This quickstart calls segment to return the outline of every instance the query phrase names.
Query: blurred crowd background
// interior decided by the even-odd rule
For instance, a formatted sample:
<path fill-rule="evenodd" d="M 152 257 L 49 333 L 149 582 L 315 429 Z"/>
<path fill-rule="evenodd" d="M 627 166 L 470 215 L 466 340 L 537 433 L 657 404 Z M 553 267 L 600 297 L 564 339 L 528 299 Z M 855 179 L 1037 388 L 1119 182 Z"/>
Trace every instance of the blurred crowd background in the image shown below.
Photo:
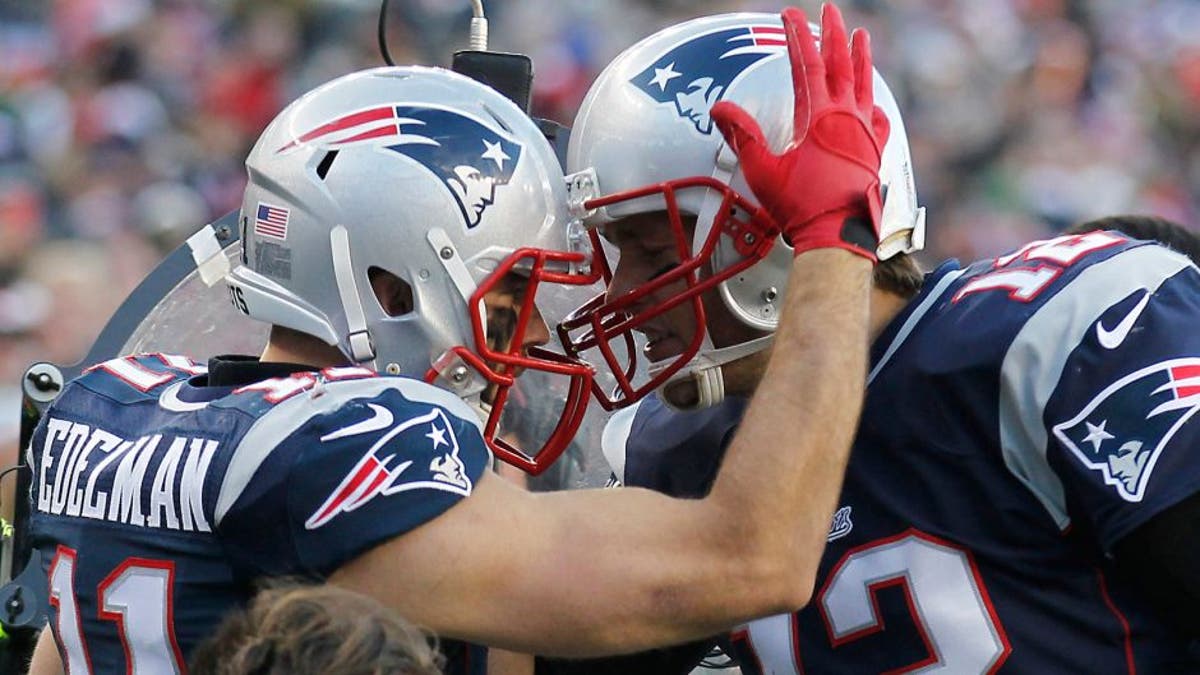
<path fill-rule="evenodd" d="M 242 160 L 259 132 L 286 103 L 314 85 L 355 69 L 383 64 L 376 43 L 377 0 L 0 0 L 0 450 L 15 448 L 20 374 L 35 359 L 70 364 L 82 357 L 115 307 L 159 259 L 204 223 L 238 207 L 244 176 Z M 991 255 L 1079 220 L 1119 212 L 1151 212 L 1197 226 L 1200 209 L 1200 3 L 1195 0 L 841 0 L 849 23 L 871 29 L 876 62 L 900 100 L 914 154 L 918 186 L 931 226 L 927 263 L 951 255 L 965 260 Z M 659 28 L 696 15 L 735 10 L 778 12 L 784 2 L 677 0 L 486 0 L 494 49 L 527 52 L 536 60 L 535 113 L 568 124 L 593 77 L 615 53 Z M 465 48 L 469 0 L 391 0 L 388 43 L 395 62 L 447 65 L 454 50 Z M 814 14 L 817 0 L 796 2 Z"/>

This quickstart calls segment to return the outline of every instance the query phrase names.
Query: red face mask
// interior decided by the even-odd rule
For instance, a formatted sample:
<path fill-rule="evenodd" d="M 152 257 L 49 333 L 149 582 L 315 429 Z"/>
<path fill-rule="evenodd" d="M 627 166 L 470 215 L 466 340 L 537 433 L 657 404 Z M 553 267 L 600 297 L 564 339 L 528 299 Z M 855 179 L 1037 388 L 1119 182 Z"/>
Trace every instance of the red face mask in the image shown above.
<path fill-rule="evenodd" d="M 604 391 L 599 383 L 593 382 L 593 394 L 606 411 L 630 406 L 663 384 L 695 357 L 704 343 L 706 318 L 701 295 L 762 260 L 776 243 L 779 229 L 766 213 L 727 185 L 712 177 L 699 176 L 660 183 L 584 201 L 584 208 L 589 210 L 661 194 L 679 262 L 616 296 L 600 295 L 578 308 L 556 327 L 566 355 L 581 361 L 583 352 L 596 349 L 616 384 L 611 392 Z M 648 380 L 635 384 L 637 362 L 632 334 L 653 319 L 681 305 L 690 308 L 696 328 L 681 353 L 655 365 Z M 712 227 L 694 251 L 676 195 L 683 190 L 715 190 L 720 201 Z M 728 236 L 742 258 L 735 263 L 708 275 L 720 236 Z M 595 228 L 590 230 L 594 261 L 606 261 L 606 254 Z M 608 263 L 599 266 L 607 286 L 613 282 Z"/>
<path fill-rule="evenodd" d="M 474 348 L 462 345 L 453 348 L 426 373 L 425 380 L 432 383 L 443 377 L 452 382 L 465 376 L 464 367 L 476 370 L 488 384 L 491 406 L 484 424 L 484 439 L 497 457 L 533 475 L 541 474 L 564 452 L 582 422 L 594 378 L 594 368 L 581 360 L 542 348 L 540 339 L 530 332 L 545 329 L 535 303 L 539 291 L 554 285 L 587 286 L 600 280 L 602 273 L 580 266 L 587 262 L 587 254 L 532 248 L 522 248 L 515 251 L 474 290 L 467 304 L 472 324 Z M 522 403 L 524 398 L 516 387 L 518 374 L 532 371 L 543 374 L 562 392 L 553 399 L 561 405 L 556 421 L 543 422 L 532 436 L 518 441 L 506 432 L 505 420 L 520 415 L 521 411 L 506 411 L 513 402 Z M 489 314 L 485 296 L 494 291 L 503 291 L 514 296 L 515 322 L 506 330 L 512 333 L 506 344 L 489 345 L 487 319 Z M 519 275 L 523 278 L 520 288 L 513 289 L 507 280 Z"/>

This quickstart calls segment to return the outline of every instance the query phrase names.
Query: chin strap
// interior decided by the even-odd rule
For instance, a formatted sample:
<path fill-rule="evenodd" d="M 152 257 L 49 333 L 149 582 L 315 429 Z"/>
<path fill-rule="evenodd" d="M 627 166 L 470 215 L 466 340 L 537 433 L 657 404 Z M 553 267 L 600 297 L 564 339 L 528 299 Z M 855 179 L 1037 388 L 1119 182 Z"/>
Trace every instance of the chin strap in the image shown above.
<path fill-rule="evenodd" d="M 346 319 L 348 331 L 345 339 L 355 363 L 364 364 L 375 370 L 376 351 L 369 331 L 354 274 L 347 229 L 339 224 L 330 231 L 331 251 L 335 280 Z"/>
<path fill-rule="evenodd" d="M 771 344 L 773 335 L 766 336 L 728 347 L 716 349 L 706 333 L 699 353 L 687 364 L 658 388 L 659 398 L 669 407 L 676 410 L 696 410 L 712 407 L 725 399 L 724 378 L 722 368 L 724 364 L 763 350 Z M 724 198 L 718 193 L 709 189 L 700 207 L 692 243 L 693 251 L 697 250 L 707 239 Z M 738 167 L 738 157 L 728 143 L 722 142 L 717 151 L 711 176 L 724 184 L 729 185 Z M 681 405 L 669 396 L 667 390 L 690 382 L 696 396 L 690 405 Z M 649 374 L 653 377 L 658 369 L 651 365 Z"/>
<path fill-rule="evenodd" d="M 483 401 L 480 394 L 477 394 L 464 400 L 468 405 L 478 416 L 482 424 L 486 425 L 490 418 L 493 409 L 492 405 Z"/>
<path fill-rule="evenodd" d="M 693 359 L 658 388 L 659 397 L 669 408 L 682 411 L 704 409 L 715 405 L 724 400 L 725 392 L 722 365 L 761 351 L 769 347 L 773 340 L 773 334 L 728 347 L 717 349 L 712 346 L 709 336 L 705 336 L 701 350 Z M 690 383 L 694 388 L 696 398 L 689 404 L 684 405 L 672 399 L 667 390 L 684 383 Z M 652 365 L 650 369 L 651 378 L 655 375 L 656 368 Z M 663 362 L 659 368 L 667 366 L 671 362 Z"/>
<path fill-rule="evenodd" d="M 708 408 L 721 402 L 725 395 L 722 364 L 753 352 L 758 349 L 743 350 L 751 342 L 717 350 L 706 333 L 698 354 L 687 364 L 658 388 L 659 397 L 669 408 L 682 411 Z M 722 201 L 721 195 L 711 190 L 707 190 L 699 208 L 692 244 L 693 252 L 707 239 Z M 737 157 L 727 143 L 721 142 L 715 157 L 712 177 L 727 185 L 737 168 Z M 681 405 L 668 394 L 669 389 L 690 384 L 695 393 L 695 400 L 688 405 Z M 652 364 L 649 371 L 652 378 L 659 369 Z M 668 365 L 672 362 L 664 362 L 662 366 Z"/>

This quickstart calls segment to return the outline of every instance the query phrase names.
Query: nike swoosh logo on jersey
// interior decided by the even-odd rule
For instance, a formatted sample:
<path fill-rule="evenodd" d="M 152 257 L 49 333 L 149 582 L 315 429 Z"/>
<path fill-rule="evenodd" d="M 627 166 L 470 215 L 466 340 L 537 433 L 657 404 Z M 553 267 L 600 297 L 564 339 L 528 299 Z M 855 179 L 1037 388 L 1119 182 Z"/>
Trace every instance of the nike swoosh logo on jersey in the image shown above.
<path fill-rule="evenodd" d="M 180 381 L 171 385 L 164 390 L 160 396 L 159 400 L 159 404 L 163 409 L 175 412 L 184 412 L 203 409 L 208 406 L 209 401 L 190 402 L 180 399 L 178 393 L 186 381 Z"/>
<path fill-rule="evenodd" d="M 373 416 L 329 433 L 321 437 L 322 442 L 350 436 L 373 432 L 389 427 L 393 424 L 394 418 L 390 410 L 380 405 L 372 403 L 367 405 L 373 412 Z"/>
<path fill-rule="evenodd" d="M 1150 299 L 1150 293 L 1146 292 L 1142 298 L 1118 324 L 1110 330 L 1105 328 L 1102 322 L 1098 321 L 1096 327 L 1097 340 L 1105 348 L 1111 350 L 1121 345 L 1128 335 Z"/>

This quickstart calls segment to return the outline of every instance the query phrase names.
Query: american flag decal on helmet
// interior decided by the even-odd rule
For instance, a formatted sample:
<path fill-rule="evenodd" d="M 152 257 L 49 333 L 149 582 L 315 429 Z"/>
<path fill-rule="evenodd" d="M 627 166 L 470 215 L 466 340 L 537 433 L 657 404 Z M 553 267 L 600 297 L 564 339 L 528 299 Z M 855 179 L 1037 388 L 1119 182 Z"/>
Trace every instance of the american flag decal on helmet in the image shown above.
<path fill-rule="evenodd" d="M 286 240 L 290 213 L 287 208 L 269 205 L 270 204 L 259 203 L 256 212 L 254 224 L 254 230 L 255 234 L 282 240 Z"/>

